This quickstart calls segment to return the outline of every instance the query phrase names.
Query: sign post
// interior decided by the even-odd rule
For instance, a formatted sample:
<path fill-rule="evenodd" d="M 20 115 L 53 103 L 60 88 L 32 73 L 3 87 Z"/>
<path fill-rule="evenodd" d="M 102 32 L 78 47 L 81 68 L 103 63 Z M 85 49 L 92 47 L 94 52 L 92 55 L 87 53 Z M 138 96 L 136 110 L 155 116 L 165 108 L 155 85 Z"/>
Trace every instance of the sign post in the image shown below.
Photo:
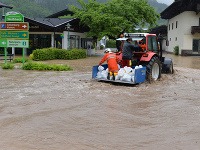
<path fill-rule="evenodd" d="M 4 60 L 5 58 L 4 63 L 7 64 L 7 47 L 4 47 L 4 56 L 5 54 L 4 58 Z"/>
<path fill-rule="evenodd" d="M 21 14 L 17 12 L 7 12 L 5 16 L 5 22 L 24 22 L 24 16 Z"/>
<path fill-rule="evenodd" d="M 0 47 L 9 47 L 24 48 L 28 48 L 29 46 L 29 42 L 30 41 L 21 39 L 19 40 L 14 40 L 4 39 L 0 39 Z"/>
<path fill-rule="evenodd" d="M 0 25 L 0 30 L 23 30 L 24 31 L 29 29 L 29 24 L 26 22 L 1 22 Z"/>
<path fill-rule="evenodd" d="M 22 60 L 24 66 L 25 60 L 25 48 L 28 48 L 29 46 L 29 34 L 28 29 L 29 31 L 29 26 L 28 22 L 24 22 L 24 17 L 22 14 L 15 12 L 7 12 L 5 16 L 5 22 L 0 22 L 0 47 L 4 47 L 5 61 L 5 65 L 7 62 L 7 48 L 10 47 L 23 48 L 22 53 Z"/>

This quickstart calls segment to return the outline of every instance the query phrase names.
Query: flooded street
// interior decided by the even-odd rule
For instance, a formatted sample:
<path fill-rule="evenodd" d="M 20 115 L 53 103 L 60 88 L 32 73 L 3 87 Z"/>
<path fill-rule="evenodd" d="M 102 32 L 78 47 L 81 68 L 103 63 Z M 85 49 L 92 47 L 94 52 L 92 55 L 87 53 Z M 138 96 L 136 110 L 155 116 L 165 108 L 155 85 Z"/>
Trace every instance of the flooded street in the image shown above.
<path fill-rule="evenodd" d="M 166 54 L 166 57 L 173 57 L 175 73 L 173 75 L 169 74 L 163 74 L 161 80 L 153 84 L 145 83 L 138 85 L 131 86 L 115 85 L 108 83 L 98 82 L 91 79 L 91 74 L 92 66 L 97 65 L 102 56 L 89 57 L 85 59 L 77 60 L 62 60 L 45 61 L 49 63 L 59 63 L 71 65 L 74 70 L 69 72 L 39 71 L 25 71 L 20 69 L 8 70 L 4 70 L 0 69 L 0 136 L 0 150 L 170 150 L 200 150 L 200 99 L 200 56 L 185 57 Z"/>

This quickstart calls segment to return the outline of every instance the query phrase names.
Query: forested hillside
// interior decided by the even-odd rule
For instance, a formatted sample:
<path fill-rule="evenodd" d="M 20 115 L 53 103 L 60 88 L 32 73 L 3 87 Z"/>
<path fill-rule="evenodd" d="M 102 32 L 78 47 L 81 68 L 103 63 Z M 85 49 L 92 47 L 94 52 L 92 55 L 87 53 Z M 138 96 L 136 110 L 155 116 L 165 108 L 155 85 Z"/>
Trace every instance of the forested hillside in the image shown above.
<path fill-rule="evenodd" d="M 77 1 L 75 0 L 0 0 L 0 2 L 4 3 L 13 7 L 12 11 L 15 11 L 19 12 L 23 14 L 28 17 L 43 17 L 48 16 L 52 14 L 67 8 L 68 5 L 78 5 Z M 167 6 L 168 5 L 158 3 L 156 0 L 148 0 L 149 4 L 153 7 L 154 7 L 157 12 L 159 13 L 164 10 Z M 96 0 L 99 2 L 105 2 L 109 0 L 107 0 Z M 5 12 L 10 11 L 9 9 L 5 9 Z M 2 12 L 1 10 L 0 13 Z"/>

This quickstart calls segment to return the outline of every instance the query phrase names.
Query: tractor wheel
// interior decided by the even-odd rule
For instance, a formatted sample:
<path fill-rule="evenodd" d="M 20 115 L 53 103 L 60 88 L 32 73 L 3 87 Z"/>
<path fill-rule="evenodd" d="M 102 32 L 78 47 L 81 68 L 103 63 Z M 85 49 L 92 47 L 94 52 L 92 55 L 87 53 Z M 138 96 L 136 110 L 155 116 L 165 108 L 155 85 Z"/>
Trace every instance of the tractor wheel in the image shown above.
<path fill-rule="evenodd" d="M 148 83 L 152 83 L 154 81 L 158 80 L 161 76 L 161 65 L 160 61 L 158 57 L 153 57 L 150 61 L 146 67 L 147 71 L 146 74 L 147 72 L 147 80 L 150 82 Z"/>

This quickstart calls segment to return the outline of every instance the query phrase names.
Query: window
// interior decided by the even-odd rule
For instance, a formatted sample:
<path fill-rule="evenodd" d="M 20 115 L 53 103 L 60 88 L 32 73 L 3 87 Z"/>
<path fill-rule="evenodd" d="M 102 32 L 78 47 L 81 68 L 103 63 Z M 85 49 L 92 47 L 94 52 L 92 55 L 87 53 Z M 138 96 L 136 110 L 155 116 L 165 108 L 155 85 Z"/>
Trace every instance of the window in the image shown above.
<path fill-rule="evenodd" d="M 173 31 L 173 26 L 174 24 L 172 22 L 172 29 Z"/>
<path fill-rule="evenodd" d="M 81 46 L 79 44 L 80 36 L 74 35 L 70 35 L 70 48 L 78 48 Z"/>
<path fill-rule="evenodd" d="M 158 45 L 157 38 L 154 36 L 147 36 L 148 40 L 148 48 L 147 46 L 148 50 L 150 50 L 156 52 L 158 51 Z"/>
<path fill-rule="evenodd" d="M 200 39 L 193 39 L 193 52 L 199 52 L 200 50 Z"/>
<path fill-rule="evenodd" d="M 169 28 L 170 31 L 170 23 L 168 28 Z"/>
<path fill-rule="evenodd" d="M 175 41 L 177 41 L 177 37 L 176 36 Z"/>
<path fill-rule="evenodd" d="M 176 28 L 178 28 L 178 21 L 176 21 Z"/>

